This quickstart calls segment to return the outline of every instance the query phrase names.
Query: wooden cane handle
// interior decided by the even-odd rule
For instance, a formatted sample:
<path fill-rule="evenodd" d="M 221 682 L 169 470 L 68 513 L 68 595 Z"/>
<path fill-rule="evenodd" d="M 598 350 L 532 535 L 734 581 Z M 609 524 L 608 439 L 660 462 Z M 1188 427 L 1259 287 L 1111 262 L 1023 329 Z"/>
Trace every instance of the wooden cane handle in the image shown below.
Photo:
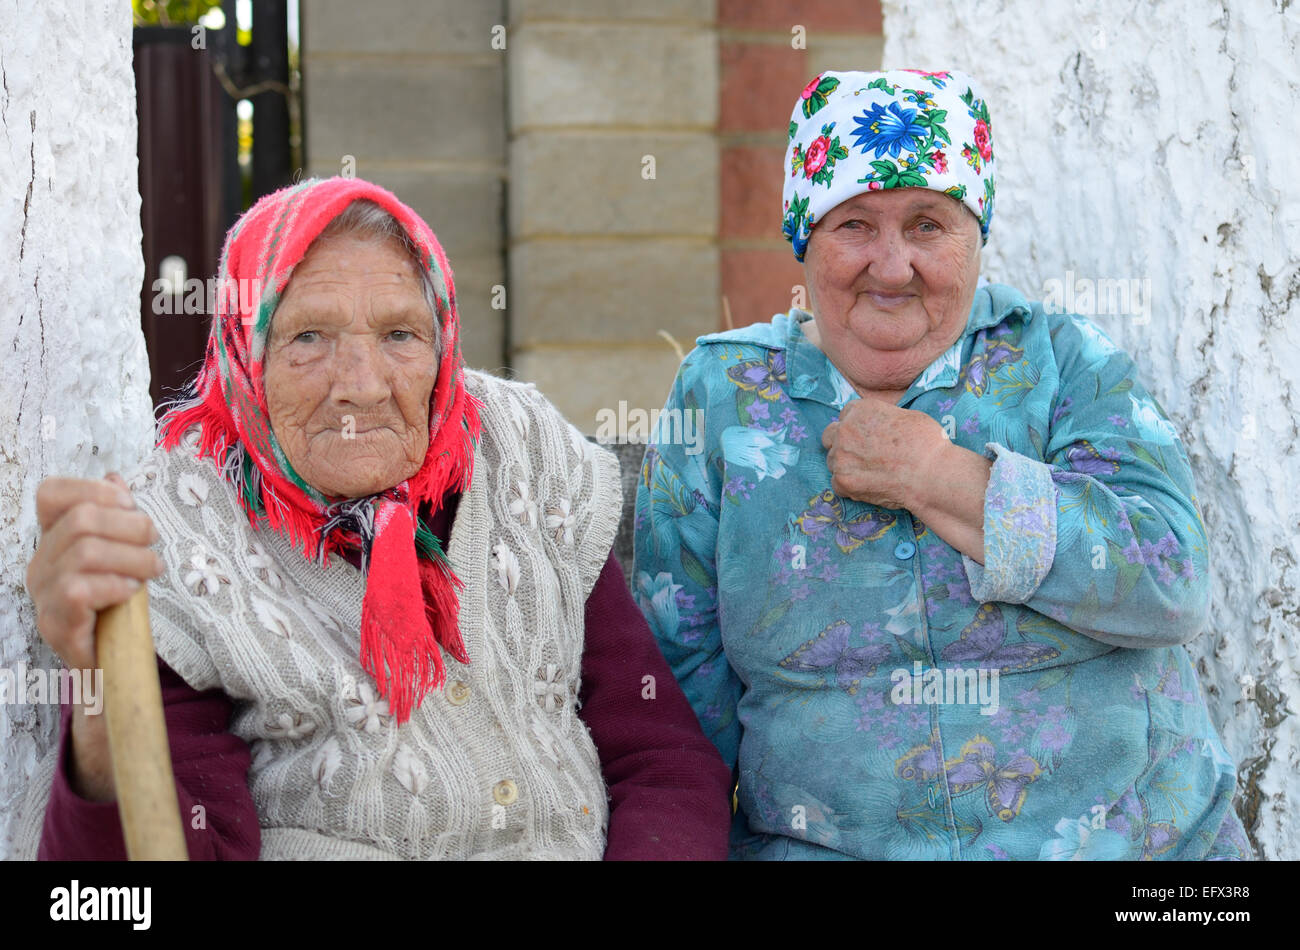
<path fill-rule="evenodd" d="M 150 629 L 146 588 L 142 586 L 128 601 L 100 612 L 96 627 L 97 661 L 104 674 L 104 709 L 116 795 L 129 860 L 189 860 L 167 739 L 155 651 Z"/>

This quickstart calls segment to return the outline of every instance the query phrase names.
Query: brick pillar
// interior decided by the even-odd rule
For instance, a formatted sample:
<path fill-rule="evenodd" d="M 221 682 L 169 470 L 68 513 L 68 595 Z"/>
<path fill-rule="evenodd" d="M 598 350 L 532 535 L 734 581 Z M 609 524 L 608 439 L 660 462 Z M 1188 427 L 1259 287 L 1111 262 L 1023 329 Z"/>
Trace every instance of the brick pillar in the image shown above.
<path fill-rule="evenodd" d="M 505 284 L 503 217 L 505 168 L 505 50 L 493 48 L 493 34 L 505 39 L 505 0 L 399 0 L 363 5 L 347 0 L 314 0 L 301 11 L 307 172 L 324 177 L 351 171 L 394 192 L 429 223 L 446 250 L 455 275 L 464 353 L 469 366 L 499 371 L 505 361 L 505 311 L 493 308 L 495 289 Z"/>
<path fill-rule="evenodd" d="M 509 250 L 512 362 L 519 376 L 535 382 L 579 428 L 595 432 L 597 411 L 626 399 L 629 408 L 660 409 L 680 360 L 659 331 L 667 332 L 689 352 L 697 335 L 713 331 L 719 307 L 717 236 L 717 56 L 713 0 L 511 0 L 509 46 L 510 155 Z"/>
<path fill-rule="evenodd" d="M 826 69 L 879 69 L 883 44 L 879 1 L 805 0 L 797 5 L 779 0 L 718 0 L 721 75 L 718 136 L 721 153 L 721 213 L 719 238 L 722 292 L 727 303 L 718 328 L 724 328 L 728 316 L 735 327 L 765 321 L 792 306 L 792 287 L 803 284 L 803 271 L 781 234 L 781 189 L 785 174 L 784 155 L 790 112 L 800 91 L 813 76 Z"/>

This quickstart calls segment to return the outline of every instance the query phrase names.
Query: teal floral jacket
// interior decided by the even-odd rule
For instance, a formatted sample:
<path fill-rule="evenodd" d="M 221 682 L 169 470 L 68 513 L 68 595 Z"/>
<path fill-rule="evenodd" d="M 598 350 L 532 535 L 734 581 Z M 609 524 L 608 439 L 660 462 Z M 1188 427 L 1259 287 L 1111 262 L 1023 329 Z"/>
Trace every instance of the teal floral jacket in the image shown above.
<path fill-rule="evenodd" d="M 994 460 L 985 503 L 985 565 L 963 556 L 905 510 L 885 509 L 833 494 L 821 434 L 856 392 L 800 330 L 809 314 L 796 310 L 763 324 L 701 338 L 683 363 L 645 457 L 637 496 L 635 585 L 639 603 L 707 733 L 739 777 L 733 855 L 754 858 L 983 859 L 1247 858 L 1249 845 L 1231 805 L 1236 772 L 1209 717 L 1185 643 L 1206 624 L 1209 595 L 1207 545 L 1187 457 L 1162 409 L 1137 380 L 1133 361 L 1085 318 L 1047 313 L 1007 286 L 978 289 L 964 335 L 917 378 L 898 405 L 930 414 L 955 442 Z M 702 422 L 702 439 L 684 439 L 683 412 Z"/>

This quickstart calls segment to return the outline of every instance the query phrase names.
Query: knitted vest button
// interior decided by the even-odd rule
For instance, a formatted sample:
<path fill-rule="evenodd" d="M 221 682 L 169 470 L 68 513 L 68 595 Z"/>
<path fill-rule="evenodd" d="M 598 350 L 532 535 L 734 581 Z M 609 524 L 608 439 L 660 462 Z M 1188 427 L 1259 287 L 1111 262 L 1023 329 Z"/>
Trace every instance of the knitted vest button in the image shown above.
<path fill-rule="evenodd" d="M 450 704 L 454 706 L 459 706 L 467 702 L 470 696 L 470 689 L 468 685 L 461 681 L 454 681 L 448 685 L 445 694 Z"/>
<path fill-rule="evenodd" d="M 500 782 L 494 787 L 493 794 L 495 801 L 502 806 L 508 806 L 517 800 L 518 792 L 515 782 L 507 779 Z"/>

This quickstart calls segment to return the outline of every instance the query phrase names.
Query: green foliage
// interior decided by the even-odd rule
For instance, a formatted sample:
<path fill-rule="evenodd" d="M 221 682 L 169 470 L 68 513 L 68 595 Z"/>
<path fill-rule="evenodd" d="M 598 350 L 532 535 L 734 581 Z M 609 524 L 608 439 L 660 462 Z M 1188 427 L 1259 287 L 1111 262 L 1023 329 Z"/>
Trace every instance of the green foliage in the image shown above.
<path fill-rule="evenodd" d="M 186 25 L 195 23 L 212 9 L 222 6 L 220 0 L 132 0 L 133 23 L 137 26 L 153 26 Z"/>

